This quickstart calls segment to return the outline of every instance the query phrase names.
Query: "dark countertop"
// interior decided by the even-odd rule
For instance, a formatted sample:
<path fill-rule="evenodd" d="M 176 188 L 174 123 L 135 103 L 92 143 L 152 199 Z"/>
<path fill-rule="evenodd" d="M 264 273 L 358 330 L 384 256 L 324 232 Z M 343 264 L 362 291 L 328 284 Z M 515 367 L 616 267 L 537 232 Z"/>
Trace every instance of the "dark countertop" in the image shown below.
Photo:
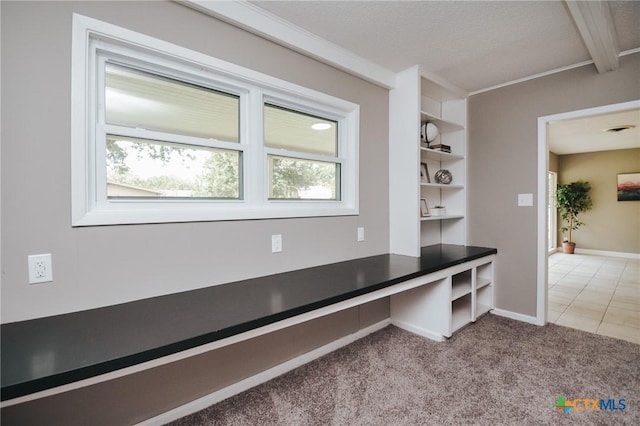
<path fill-rule="evenodd" d="M 19 322 L 3 324 L 0 328 L 1 348 L 1 401 L 7 400 L 124 368 L 209 343 L 336 303 L 462 263 L 496 253 L 497 249 L 454 245 L 434 245 L 422 248 L 421 258 L 388 254 L 369 257 L 309 268 L 89 310 Z"/>

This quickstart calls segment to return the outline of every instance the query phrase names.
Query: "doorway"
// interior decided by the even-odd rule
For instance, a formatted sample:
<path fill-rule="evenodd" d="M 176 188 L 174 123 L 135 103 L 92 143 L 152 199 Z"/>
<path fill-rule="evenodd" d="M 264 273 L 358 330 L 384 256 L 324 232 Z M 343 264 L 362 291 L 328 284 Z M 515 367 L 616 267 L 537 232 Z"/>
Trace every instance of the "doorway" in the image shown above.
<path fill-rule="evenodd" d="M 549 170 L 549 150 L 548 131 L 549 123 L 556 121 L 574 119 L 635 109 L 640 108 L 640 100 L 628 102 L 546 116 L 538 117 L 538 153 L 537 158 L 538 162 L 537 185 L 537 293 L 536 324 L 543 325 L 547 322 L 548 314 L 548 274 L 549 262 L 548 257 L 551 237 L 550 232 L 551 227 L 550 218 L 555 214 L 550 214 L 551 210 L 549 206 L 550 193 Z"/>

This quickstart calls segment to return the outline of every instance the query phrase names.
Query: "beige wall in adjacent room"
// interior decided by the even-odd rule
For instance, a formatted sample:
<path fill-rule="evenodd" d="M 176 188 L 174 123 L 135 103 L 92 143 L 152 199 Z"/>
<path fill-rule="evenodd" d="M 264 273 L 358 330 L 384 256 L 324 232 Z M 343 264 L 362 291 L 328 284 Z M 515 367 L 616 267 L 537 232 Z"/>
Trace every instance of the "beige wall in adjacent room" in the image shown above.
<path fill-rule="evenodd" d="M 550 152 L 549 153 L 549 158 L 548 169 L 549 171 L 558 173 L 559 156 L 554 153 Z"/>
<path fill-rule="evenodd" d="M 590 193 L 593 203 L 592 209 L 579 215 L 579 219 L 586 225 L 571 233 L 577 249 L 598 250 L 625 253 L 640 254 L 640 201 L 617 201 L 617 174 L 624 173 L 640 172 L 640 148 L 632 149 L 564 155 L 559 156 L 559 184 L 565 184 L 579 180 L 584 180 L 590 183 L 592 188 Z"/>
<path fill-rule="evenodd" d="M 532 317 L 536 315 L 537 261 L 537 235 L 547 230 L 537 230 L 537 207 L 517 207 L 518 193 L 532 193 L 537 201 L 537 182 L 538 118 L 551 115 L 640 99 L 640 54 L 620 57 L 620 69 L 600 75 L 592 64 L 474 95 L 469 98 L 468 153 L 469 174 L 468 183 L 469 204 L 468 213 L 469 244 L 498 248 L 498 258 L 496 264 L 496 308 Z"/>

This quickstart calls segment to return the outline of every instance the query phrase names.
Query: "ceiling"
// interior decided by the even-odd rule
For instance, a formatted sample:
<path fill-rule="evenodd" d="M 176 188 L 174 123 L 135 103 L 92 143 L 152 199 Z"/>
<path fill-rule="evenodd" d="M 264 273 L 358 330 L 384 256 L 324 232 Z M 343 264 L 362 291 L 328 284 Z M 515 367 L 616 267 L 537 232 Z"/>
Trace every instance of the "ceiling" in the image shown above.
<path fill-rule="evenodd" d="M 308 0 L 304 1 L 241 0 L 227 1 L 180 0 L 188 5 L 276 42 L 387 87 L 393 87 L 395 73 L 419 64 L 422 73 L 471 95 L 521 81 L 579 66 L 593 66 L 595 72 L 606 72 L 617 68 L 619 55 L 640 54 L 640 1 L 431 1 L 427 0 L 345 1 Z M 555 122 L 551 127 L 550 149 L 558 154 L 639 147 L 640 112 L 636 110 L 620 117 L 616 114 Z M 636 124 L 636 129 L 613 134 L 601 130 L 623 124 Z"/>
<path fill-rule="evenodd" d="M 554 121 L 549 123 L 548 136 L 549 150 L 554 153 L 560 155 L 588 152 L 640 148 L 640 109 L 598 115 L 567 120 Z M 616 132 L 606 130 L 614 128 L 620 128 L 632 125 L 634 127 Z"/>
<path fill-rule="evenodd" d="M 572 66 L 593 59 L 565 1 L 261 1 L 249 2 L 274 15 L 395 73 L 418 64 L 423 70 L 441 77 L 462 90 L 471 93 L 550 71 Z M 608 2 L 619 52 L 623 52 L 640 48 L 640 1 L 613 1 Z"/>

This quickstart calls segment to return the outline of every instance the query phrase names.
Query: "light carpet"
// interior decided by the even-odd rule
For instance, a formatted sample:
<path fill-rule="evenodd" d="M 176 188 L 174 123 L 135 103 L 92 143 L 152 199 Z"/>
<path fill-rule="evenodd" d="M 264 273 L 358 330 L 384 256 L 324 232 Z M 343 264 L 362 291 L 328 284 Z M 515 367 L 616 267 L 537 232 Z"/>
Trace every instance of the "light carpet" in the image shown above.
<path fill-rule="evenodd" d="M 173 426 L 196 425 L 490 425 L 623 424 L 640 425 L 640 345 L 551 324 L 541 327 L 492 315 L 487 315 L 458 332 L 446 342 L 434 342 L 392 326 L 388 327 L 277 378 L 175 422 Z M 590 402 L 586 405 L 575 399 L 605 400 L 606 408 L 612 408 L 610 399 L 614 400 L 616 410 L 593 410 Z M 578 406 L 565 412 L 556 408 L 560 396 Z"/>

